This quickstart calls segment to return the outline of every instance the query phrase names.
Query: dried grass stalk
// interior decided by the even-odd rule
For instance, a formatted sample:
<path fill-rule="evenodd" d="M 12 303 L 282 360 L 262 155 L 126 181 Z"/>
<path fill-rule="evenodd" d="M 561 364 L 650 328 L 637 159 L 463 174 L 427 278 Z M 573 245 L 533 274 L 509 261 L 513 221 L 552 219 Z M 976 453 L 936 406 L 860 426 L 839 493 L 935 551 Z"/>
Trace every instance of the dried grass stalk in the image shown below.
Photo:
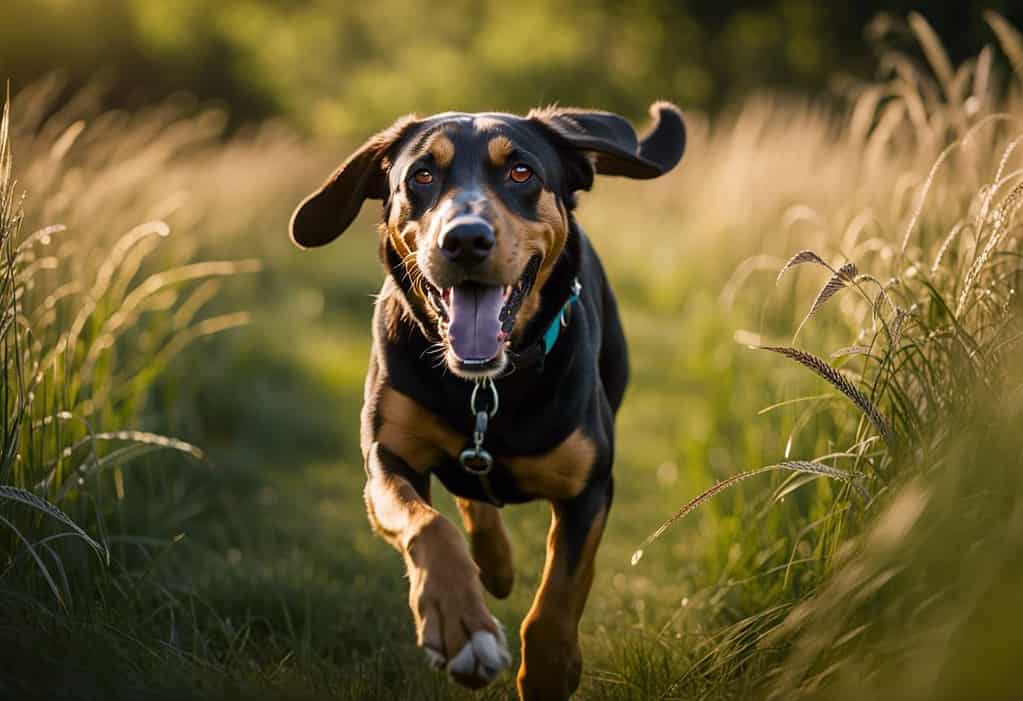
<path fill-rule="evenodd" d="M 850 485 L 865 501 L 869 501 L 871 495 L 858 481 L 860 477 L 852 473 L 817 462 L 807 461 L 785 461 L 740 473 L 719 482 L 692 499 L 684 505 L 651 534 L 632 555 L 631 564 L 636 565 L 643 556 L 644 549 L 661 537 L 670 527 L 713 497 L 740 482 L 763 473 L 776 470 L 787 470 L 801 473 L 821 475 L 842 481 Z"/>
<path fill-rule="evenodd" d="M 831 384 L 848 398 L 865 414 L 888 445 L 892 446 L 894 437 L 885 419 L 876 408 L 859 389 L 854 386 L 842 373 L 822 359 L 807 352 L 792 347 L 776 346 L 759 346 L 756 348 L 770 351 L 784 355 L 807 367 Z"/>

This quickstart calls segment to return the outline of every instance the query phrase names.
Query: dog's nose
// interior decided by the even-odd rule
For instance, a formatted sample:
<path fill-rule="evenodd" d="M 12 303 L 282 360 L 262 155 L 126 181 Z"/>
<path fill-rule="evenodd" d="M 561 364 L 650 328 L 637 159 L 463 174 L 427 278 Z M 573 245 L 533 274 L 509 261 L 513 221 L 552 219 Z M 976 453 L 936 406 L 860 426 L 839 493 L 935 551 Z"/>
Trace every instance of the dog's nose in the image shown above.
<path fill-rule="evenodd" d="M 441 232 L 438 243 L 445 257 L 452 262 L 467 266 L 475 265 L 483 261 L 489 255 L 495 244 L 495 237 L 493 229 L 486 221 L 479 217 L 458 217 L 447 224 Z"/>

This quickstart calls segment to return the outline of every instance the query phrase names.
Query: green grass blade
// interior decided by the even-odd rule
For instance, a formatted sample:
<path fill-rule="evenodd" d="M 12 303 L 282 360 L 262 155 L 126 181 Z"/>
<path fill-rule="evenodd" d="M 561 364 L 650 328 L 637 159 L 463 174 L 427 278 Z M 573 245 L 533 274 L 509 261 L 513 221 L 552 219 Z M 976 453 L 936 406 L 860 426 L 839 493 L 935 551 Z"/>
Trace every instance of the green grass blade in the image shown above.
<path fill-rule="evenodd" d="M 25 505 L 51 517 L 68 527 L 79 537 L 83 540 L 105 561 L 109 561 L 109 551 L 89 535 L 62 510 L 50 502 L 27 490 L 7 485 L 0 485 L 0 499 L 18 503 Z"/>

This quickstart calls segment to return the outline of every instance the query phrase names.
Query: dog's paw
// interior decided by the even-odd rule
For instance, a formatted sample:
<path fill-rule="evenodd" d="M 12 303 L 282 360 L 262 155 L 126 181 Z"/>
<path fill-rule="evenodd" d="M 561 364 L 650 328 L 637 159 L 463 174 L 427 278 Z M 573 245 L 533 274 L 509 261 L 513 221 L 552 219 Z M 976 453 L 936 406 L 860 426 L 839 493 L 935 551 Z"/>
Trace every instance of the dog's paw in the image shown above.
<path fill-rule="evenodd" d="M 460 578 L 457 584 L 449 581 L 448 586 L 441 588 L 432 586 L 429 577 L 418 596 L 414 597 L 413 606 L 417 624 L 418 640 L 430 666 L 435 669 L 444 669 L 456 681 L 467 688 L 477 689 L 485 686 L 512 663 L 502 625 L 487 610 L 478 579 L 473 571 L 473 577 Z"/>
<path fill-rule="evenodd" d="M 497 618 L 489 617 L 489 626 L 470 631 L 454 619 L 445 619 L 443 626 L 454 625 L 458 634 L 454 636 L 445 636 L 448 642 L 443 643 L 437 633 L 448 631 L 441 628 L 439 617 L 429 616 L 424 620 L 421 646 L 431 669 L 446 670 L 453 680 L 470 689 L 479 689 L 486 686 L 512 663 L 503 628 Z M 464 640 L 460 647 L 451 639 Z M 448 650 L 455 650 L 454 654 L 445 653 L 445 644 Z"/>
<path fill-rule="evenodd" d="M 497 634 L 485 631 L 476 631 L 471 638 L 447 664 L 447 671 L 456 681 L 470 688 L 479 688 L 487 685 L 503 670 L 511 664 L 511 658 L 503 630 L 499 622 L 494 618 L 497 628 Z"/>
<path fill-rule="evenodd" d="M 410 584 L 409 601 L 416 627 L 417 641 L 432 667 L 445 669 L 454 680 L 470 688 L 481 688 L 491 682 L 511 661 L 501 626 L 490 613 L 486 604 L 478 566 L 472 559 L 460 533 L 447 520 L 437 520 L 420 531 L 407 547 L 407 559 Z"/>

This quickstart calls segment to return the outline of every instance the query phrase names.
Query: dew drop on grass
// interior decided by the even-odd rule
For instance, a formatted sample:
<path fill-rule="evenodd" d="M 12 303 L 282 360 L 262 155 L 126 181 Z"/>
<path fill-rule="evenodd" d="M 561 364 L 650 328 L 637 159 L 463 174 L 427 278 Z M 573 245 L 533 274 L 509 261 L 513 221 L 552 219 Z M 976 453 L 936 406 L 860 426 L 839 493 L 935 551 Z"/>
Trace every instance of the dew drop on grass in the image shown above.
<path fill-rule="evenodd" d="M 631 560 L 631 566 L 636 566 L 643 556 L 645 552 L 641 549 L 637 549 L 632 555 Z"/>

